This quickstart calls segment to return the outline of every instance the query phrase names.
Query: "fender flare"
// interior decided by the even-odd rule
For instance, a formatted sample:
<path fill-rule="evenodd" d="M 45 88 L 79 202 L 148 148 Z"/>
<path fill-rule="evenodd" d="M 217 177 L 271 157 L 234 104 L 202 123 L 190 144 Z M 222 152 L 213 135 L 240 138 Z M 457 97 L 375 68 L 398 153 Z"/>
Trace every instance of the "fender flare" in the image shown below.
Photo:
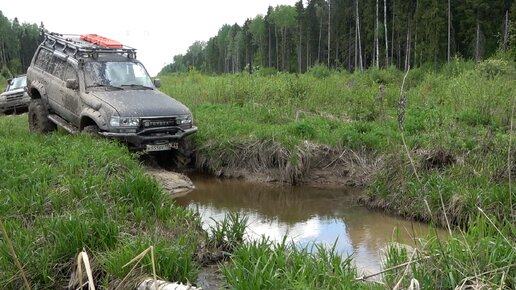
<path fill-rule="evenodd" d="M 33 99 L 36 98 L 32 95 L 32 91 L 35 90 L 40 94 L 41 99 L 48 103 L 48 96 L 46 90 L 46 88 L 44 84 L 37 80 L 35 81 L 33 81 L 31 85 L 31 89 L 29 90 L 29 94 L 32 100 Z"/>
<path fill-rule="evenodd" d="M 85 107 L 81 113 L 80 122 L 80 129 L 82 130 L 84 126 L 83 124 L 83 120 L 85 117 L 90 119 L 94 121 L 101 131 L 102 130 L 106 130 L 108 129 L 108 125 L 101 112 L 89 107 Z"/>

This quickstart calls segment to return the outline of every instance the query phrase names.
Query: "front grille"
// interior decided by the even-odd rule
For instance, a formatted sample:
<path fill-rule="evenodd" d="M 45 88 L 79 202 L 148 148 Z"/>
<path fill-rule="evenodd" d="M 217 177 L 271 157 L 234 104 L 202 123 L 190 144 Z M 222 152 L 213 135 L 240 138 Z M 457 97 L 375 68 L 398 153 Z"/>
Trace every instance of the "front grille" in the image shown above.
<path fill-rule="evenodd" d="M 176 126 L 176 119 L 174 118 L 161 118 L 159 119 L 142 119 L 141 122 L 142 128 L 146 129 L 149 128 L 156 128 L 165 127 Z"/>
<path fill-rule="evenodd" d="M 22 99 L 23 95 L 24 94 L 15 94 L 13 95 L 7 95 L 6 98 L 7 101 L 11 101 L 15 100 Z"/>

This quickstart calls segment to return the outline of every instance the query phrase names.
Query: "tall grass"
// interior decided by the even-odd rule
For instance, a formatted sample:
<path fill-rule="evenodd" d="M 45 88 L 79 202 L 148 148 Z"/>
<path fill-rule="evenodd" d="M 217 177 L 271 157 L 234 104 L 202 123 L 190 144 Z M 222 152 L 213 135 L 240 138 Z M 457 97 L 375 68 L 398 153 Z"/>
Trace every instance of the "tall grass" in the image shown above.
<path fill-rule="evenodd" d="M 280 243 L 273 243 L 264 238 L 246 243 L 237 248 L 229 263 L 221 266 L 228 285 L 232 289 L 374 289 L 374 285 L 369 285 L 355 281 L 356 271 L 350 258 L 343 258 L 333 249 L 318 245 L 311 245 L 317 249 L 300 249 L 293 243 L 289 243 L 285 239 Z"/>
<path fill-rule="evenodd" d="M 121 279 L 127 272 L 123 265 L 141 252 L 142 248 L 154 245 L 158 275 L 166 279 L 187 282 L 196 278 L 198 265 L 194 261 L 194 252 L 202 236 L 199 219 L 190 211 L 176 206 L 159 187 L 156 182 L 145 174 L 138 163 L 124 147 L 109 141 L 93 139 L 86 136 L 72 136 L 58 132 L 47 136 L 30 134 L 28 130 L 27 117 L 23 116 L 5 116 L 0 119 L 0 216 L 33 289 L 50 289 L 63 288 L 67 285 L 77 254 L 84 249 L 93 257 L 95 279 L 100 285 Z M 22 279 L 6 243 L 0 237 L 0 289 L 23 289 Z M 150 273 L 150 268 L 144 267 L 139 274 Z"/>
<path fill-rule="evenodd" d="M 497 221 L 493 225 L 485 218 L 478 217 L 470 223 L 470 229 L 466 231 L 457 230 L 443 242 L 436 237 L 428 239 L 419 245 L 415 253 L 409 253 L 406 248 L 394 246 L 389 248 L 386 261 L 386 267 L 396 265 L 412 260 L 424 259 L 423 261 L 412 263 L 409 268 L 410 269 L 403 278 L 403 268 L 387 273 L 384 277 L 387 288 L 392 288 L 401 280 L 402 288 L 407 288 L 412 278 L 416 279 L 422 289 L 512 289 L 516 286 L 514 278 L 516 274 L 516 244 L 513 239 L 508 241 L 507 237 L 514 237 L 515 225 L 508 221 Z M 499 233 L 494 227 L 501 229 Z"/>

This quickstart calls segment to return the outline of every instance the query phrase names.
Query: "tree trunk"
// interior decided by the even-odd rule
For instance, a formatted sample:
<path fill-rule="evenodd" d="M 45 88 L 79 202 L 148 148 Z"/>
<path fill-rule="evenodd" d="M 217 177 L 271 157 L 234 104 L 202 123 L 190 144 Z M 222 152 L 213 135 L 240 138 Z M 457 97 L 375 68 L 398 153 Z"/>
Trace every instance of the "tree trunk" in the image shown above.
<path fill-rule="evenodd" d="M 373 60 L 377 60 L 375 64 L 378 69 L 379 67 L 379 0 L 376 0 L 376 13 L 375 32 L 375 58 L 373 58 Z"/>
<path fill-rule="evenodd" d="M 359 66 L 360 70 L 363 70 L 362 52 L 361 43 L 360 26 L 359 13 L 358 4 L 358 0 L 355 1 L 356 5 L 356 20 L 357 26 L 358 42 L 358 46 L 359 54 L 358 52 L 359 60 Z"/>
<path fill-rule="evenodd" d="M 268 66 L 271 67 L 272 67 L 272 47 L 271 34 L 271 30 L 270 25 L 269 23 L 268 30 L 269 37 L 268 42 Z"/>
<path fill-rule="evenodd" d="M 503 51 L 506 51 L 508 47 L 507 44 L 508 44 L 509 34 L 509 12 L 510 11 L 506 10 L 505 19 L 503 43 L 502 45 Z M 516 5 L 516 4 L 512 4 L 515 5 Z"/>
<path fill-rule="evenodd" d="M 357 26 L 358 21 L 357 22 L 356 20 L 355 27 L 355 32 L 354 53 L 355 51 L 354 60 L 354 70 L 357 70 L 358 66 L 358 24 Z M 358 20 L 358 16 L 356 16 L 356 19 Z"/>
<path fill-rule="evenodd" d="M 447 60 L 448 64 L 450 62 L 451 46 L 451 0 L 448 0 L 448 32 L 447 30 L 448 35 L 447 52 Z"/>
<path fill-rule="evenodd" d="M 264 62 L 263 45 L 263 40 L 262 36 L 260 36 L 259 43 L 260 43 L 259 47 L 260 53 L 260 64 L 263 68 L 264 66 Z"/>
<path fill-rule="evenodd" d="M 279 61 L 279 49 L 278 40 L 277 27 L 275 24 L 275 44 L 276 48 L 275 53 L 276 51 L 276 67 L 279 71 L 280 70 Z"/>
<path fill-rule="evenodd" d="M 386 5 L 387 0 L 384 0 L 384 26 L 385 50 L 385 59 L 386 69 L 389 65 L 389 56 L 388 44 L 388 40 L 387 21 L 387 3 Z"/>
<path fill-rule="evenodd" d="M 480 60 L 480 24 L 477 16 L 476 34 L 475 47 L 475 60 L 478 61 Z"/>
<path fill-rule="evenodd" d="M 408 26 L 406 38 L 406 45 L 405 64 L 405 71 L 407 71 L 408 70 L 410 66 L 411 46 L 411 36 L 410 38 L 411 32 L 411 21 L 409 16 L 408 25 Z"/>
<path fill-rule="evenodd" d="M 395 0 L 393 0 L 392 3 L 392 21 L 391 40 L 392 45 L 391 54 L 390 60 L 391 58 L 391 63 L 397 64 L 397 65 L 399 69 L 399 63 L 395 63 L 394 61 L 395 41 Z M 398 56 L 398 60 L 399 62 L 399 58 Z M 398 50 L 399 52 L 399 49 Z"/>
<path fill-rule="evenodd" d="M 321 56 L 321 48 L 322 34 L 322 30 L 323 24 L 322 17 L 321 15 L 320 22 L 320 27 L 319 34 L 318 47 L 317 64 L 321 63 L 320 62 Z"/>
<path fill-rule="evenodd" d="M 336 32 L 337 34 L 335 38 L 335 42 L 336 46 L 335 51 L 335 56 L 334 60 L 335 64 L 335 69 L 338 69 L 339 59 L 339 50 L 340 46 L 339 39 L 339 31 L 337 30 Z"/>
<path fill-rule="evenodd" d="M 286 27 L 283 27 L 282 32 L 282 70 L 285 70 L 286 66 L 285 65 L 285 57 L 286 37 Z"/>
<path fill-rule="evenodd" d="M 418 9 L 419 9 L 419 0 L 416 0 L 416 9 L 413 16 L 414 25 L 413 29 L 415 34 L 414 43 L 414 57 L 413 66 L 416 67 L 417 65 L 417 44 L 418 38 L 417 21 L 417 17 L 416 17 Z M 410 66 L 410 63 L 409 64 Z"/>
<path fill-rule="evenodd" d="M 348 65 L 347 67 L 350 72 L 351 70 L 351 65 L 352 55 L 352 51 L 353 47 L 352 46 L 352 42 L 350 41 L 348 41 Z M 351 22 L 350 25 L 349 30 L 350 28 L 349 35 L 351 36 L 353 32 L 353 27 Z M 355 59 L 355 68 L 356 66 L 356 58 Z M 356 41 L 355 43 L 355 48 L 356 46 Z M 356 56 L 356 52 L 355 55 Z"/>
<path fill-rule="evenodd" d="M 310 57 L 309 40 L 309 35 L 308 28 L 307 28 L 306 45 L 306 69 L 307 71 L 310 67 Z"/>
<path fill-rule="evenodd" d="M 238 73 L 240 70 L 240 59 L 239 57 L 240 53 L 239 53 L 240 51 L 238 42 L 237 41 L 236 52 L 236 69 Z"/>
<path fill-rule="evenodd" d="M 303 69 L 302 71 L 302 25 L 303 24 L 299 23 L 298 32 L 299 35 L 298 40 L 298 50 L 297 48 L 298 56 L 298 73 L 302 73 Z"/>
<path fill-rule="evenodd" d="M 327 63 L 328 69 L 330 66 L 330 62 L 331 44 L 330 40 L 331 38 L 331 0 L 328 0 L 328 9 L 329 7 L 328 14 L 328 41 L 327 39 L 328 47 L 328 52 Z"/>

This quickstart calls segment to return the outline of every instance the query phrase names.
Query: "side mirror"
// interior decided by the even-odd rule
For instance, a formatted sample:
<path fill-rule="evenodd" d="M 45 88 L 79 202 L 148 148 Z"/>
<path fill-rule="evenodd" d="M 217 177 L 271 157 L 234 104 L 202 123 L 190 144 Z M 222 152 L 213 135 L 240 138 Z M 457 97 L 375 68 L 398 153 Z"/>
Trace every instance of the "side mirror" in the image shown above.
<path fill-rule="evenodd" d="M 155 79 L 154 78 L 153 83 L 156 88 L 160 88 L 161 86 L 161 84 L 160 79 Z"/>
<path fill-rule="evenodd" d="M 74 90 L 76 90 L 80 87 L 79 86 L 77 79 L 67 79 L 66 82 L 66 88 Z"/>
<path fill-rule="evenodd" d="M 8 85 L 12 85 L 13 79 L 8 79 L 7 81 Z"/>

